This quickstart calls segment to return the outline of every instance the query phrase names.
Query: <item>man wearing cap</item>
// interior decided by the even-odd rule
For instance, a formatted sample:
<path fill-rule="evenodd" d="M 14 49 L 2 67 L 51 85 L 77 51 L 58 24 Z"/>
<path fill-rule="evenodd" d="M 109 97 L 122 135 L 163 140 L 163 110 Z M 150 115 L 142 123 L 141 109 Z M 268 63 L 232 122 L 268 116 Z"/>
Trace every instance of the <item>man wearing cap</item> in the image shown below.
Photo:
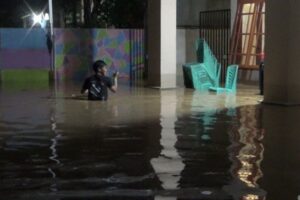
<path fill-rule="evenodd" d="M 91 100 L 95 100 L 106 101 L 108 97 L 108 88 L 113 92 L 117 92 L 117 83 L 118 73 L 114 73 L 112 80 L 110 77 L 106 76 L 107 71 L 106 64 L 103 60 L 98 60 L 94 62 L 93 67 L 95 74 L 89 77 L 85 80 L 81 90 L 81 93 L 88 93 L 88 99 Z"/>

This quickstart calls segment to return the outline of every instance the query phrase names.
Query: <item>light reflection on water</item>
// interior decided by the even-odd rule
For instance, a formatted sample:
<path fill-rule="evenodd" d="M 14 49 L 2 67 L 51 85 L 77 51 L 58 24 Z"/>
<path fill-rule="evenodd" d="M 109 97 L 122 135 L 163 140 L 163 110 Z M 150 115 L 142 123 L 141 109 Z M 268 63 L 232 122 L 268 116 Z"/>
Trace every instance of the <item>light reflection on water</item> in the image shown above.
<path fill-rule="evenodd" d="M 262 171 L 260 166 L 263 159 L 263 155 L 264 149 L 262 142 L 264 137 L 264 131 L 259 122 L 257 121 L 256 116 L 262 113 L 261 109 L 250 106 L 244 106 L 238 110 L 237 119 L 239 120 L 235 127 L 229 132 L 230 136 L 231 145 L 228 147 L 229 157 L 232 162 L 232 165 L 230 169 L 233 179 L 229 185 L 224 186 L 224 190 L 231 194 L 236 200 L 242 199 L 249 200 L 253 199 L 260 200 L 264 200 L 266 197 L 266 192 L 260 188 L 257 182 L 263 175 Z"/>
<path fill-rule="evenodd" d="M 74 91 L 67 88 L 58 91 L 57 96 L 52 96 L 52 91 L 2 91 L 0 98 L 0 152 L 2 156 L 0 160 L 0 192 L 19 197 L 29 198 L 38 195 L 42 198 L 49 195 L 49 199 L 69 198 L 100 197 L 112 199 L 122 196 L 140 199 L 180 199 L 187 196 L 193 199 L 213 198 L 226 199 L 264 199 L 266 193 L 257 185 L 263 174 L 260 166 L 263 159 L 264 149 L 262 142 L 264 138 L 264 130 L 260 122 L 262 109 L 257 106 L 243 106 L 236 108 L 241 103 L 239 97 L 232 95 L 221 95 L 180 90 L 161 91 L 148 89 L 130 90 L 121 90 L 119 94 L 110 96 L 109 102 L 89 102 L 82 98 L 72 98 Z M 13 195 L 8 192 L 18 189 Z"/>
<path fill-rule="evenodd" d="M 177 106 L 177 102 L 176 93 L 173 91 L 161 91 L 161 100 L 160 104 L 161 108 L 160 115 L 161 115 L 160 122 L 161 128 L 162 126 L 161 132 L 161 136 L 160 143 L 162 146 L 162 150 L 159 157 L 151 159 L 151 163 L 153 167 L 155 172 L 162 184 L 163 189 L 169 190 L 173 189 L 178 189 L 178 183 L 180 179 L 180 174 L 184 167 L 182 160 L 175 147 L 175 144 L 177 140 L 177 137 L 175 133 L 175 123 L 177 120 L 176 112 Z"/>

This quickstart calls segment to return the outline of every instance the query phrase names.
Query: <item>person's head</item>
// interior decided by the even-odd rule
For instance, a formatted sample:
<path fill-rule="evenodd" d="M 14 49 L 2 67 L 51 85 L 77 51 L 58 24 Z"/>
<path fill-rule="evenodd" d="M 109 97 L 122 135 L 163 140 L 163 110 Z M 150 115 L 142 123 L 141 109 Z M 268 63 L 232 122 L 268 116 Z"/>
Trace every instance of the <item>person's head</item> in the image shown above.
<path fill-rule="evenodd" d="M 97 74 L 105 75 L 107 71 L 106 64 L 103 60 L 98 60 L 94 62 L 93 67 L 94 72 Z"/>

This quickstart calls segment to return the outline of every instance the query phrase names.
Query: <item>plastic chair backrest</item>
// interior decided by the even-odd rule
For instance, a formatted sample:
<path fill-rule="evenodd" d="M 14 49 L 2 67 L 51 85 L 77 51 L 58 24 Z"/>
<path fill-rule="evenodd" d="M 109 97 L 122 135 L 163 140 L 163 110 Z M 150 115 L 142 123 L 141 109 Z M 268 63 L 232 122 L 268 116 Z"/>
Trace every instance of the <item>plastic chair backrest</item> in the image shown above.
<path fill-rule="evenodd" d="M 238 69 L 238 65 L 231 65 L 227 67 L 226 76 L 225 89 L 232 90 L 232 91 L 236 91 L 237 79 Z"/>
<path fill-rule="evenodd" d="M 215 87 L 219 87 L 221 71 L 221 64 L 220 64 L 207 43 L 204 39 L 199 38 L 198 40 L 197 38 L 196 45 L 195 43 L 197 58 L 197 62 L 203 64 L 203 66 L 207 73 L 209 80 L 210 78 L 211 84 Z"/>
<path fill-rule="evenodd" d="M 200 38 L 198 40 L 197 38 L 196 44 L 197 62 L 202 63 L 209 77 L 209 78 L 214 86 L 218 86 L 219 84 L 219 78 L 218 74 L 219 70 L 219 64 L 217 60 L 213 54 L 209 46 L 205 40 Z"/>

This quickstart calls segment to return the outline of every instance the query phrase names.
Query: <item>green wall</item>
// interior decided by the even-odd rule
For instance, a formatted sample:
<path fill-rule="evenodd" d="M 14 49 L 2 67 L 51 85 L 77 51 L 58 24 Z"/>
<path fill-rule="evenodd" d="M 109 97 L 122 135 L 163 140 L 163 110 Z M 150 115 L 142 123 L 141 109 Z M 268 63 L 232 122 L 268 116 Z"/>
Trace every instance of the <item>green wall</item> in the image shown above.
<path fill-rule="evenodd" d="M 48 87 L 49 85 L 49 70 L 37 69 L 5 69 L 0 71 L 0 80 L 2 88 L 28 88 L 26 87 L 33 88 L 37 88 Z"/>

